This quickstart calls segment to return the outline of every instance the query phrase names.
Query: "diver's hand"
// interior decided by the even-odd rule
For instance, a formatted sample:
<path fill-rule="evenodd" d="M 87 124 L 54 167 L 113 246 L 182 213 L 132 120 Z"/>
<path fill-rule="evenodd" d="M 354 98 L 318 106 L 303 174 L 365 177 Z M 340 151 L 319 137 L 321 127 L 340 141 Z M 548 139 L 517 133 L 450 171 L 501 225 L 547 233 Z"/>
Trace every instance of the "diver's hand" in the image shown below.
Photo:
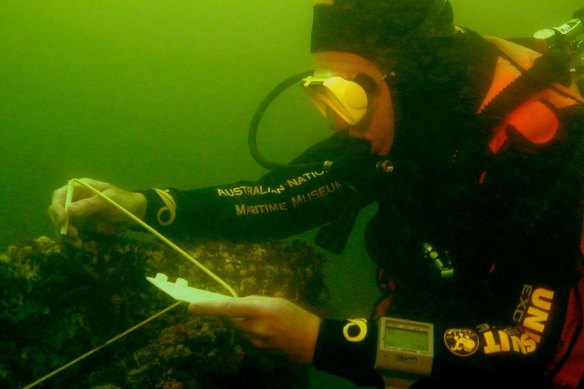
<path fill-rule="evenodd" d="M 81 246 L 79 231 L 89 231 L 109 235 L 121 232 L 134 223 L 123 213 L 83 186 L 75 184 L 72 201 L 67 212 L 65 210 L 65 204 L 68 184 L 54 191 L 51 204 L 48 210 L 54 225 L 59 231 L 65 223 L 68 213 L 69 219 L 69 226 L 66 234 L 74 246 Z M 146 209 L 146 198 L 140 193 L 128 192 L 115 187 L 111 184 L 85 178 L 80 180 L 89 184 L 128 210 L 141 219 L 143 219 Z"/>
<path fill-rule="evenodd" d="M 268 349 L 284 354 L 293 362 L 303 364 L 309 364 L 313 362 L 315 347 L 321 321 L 319 317 L 284 299 L 259 296 L 251 296 L 221 301 L 215 301 L 195 303 L 189 306 L 189 311 L 196 314 L 231 317 L 233 327 L 241 331 L 243 335 L 256 347 Z"/>

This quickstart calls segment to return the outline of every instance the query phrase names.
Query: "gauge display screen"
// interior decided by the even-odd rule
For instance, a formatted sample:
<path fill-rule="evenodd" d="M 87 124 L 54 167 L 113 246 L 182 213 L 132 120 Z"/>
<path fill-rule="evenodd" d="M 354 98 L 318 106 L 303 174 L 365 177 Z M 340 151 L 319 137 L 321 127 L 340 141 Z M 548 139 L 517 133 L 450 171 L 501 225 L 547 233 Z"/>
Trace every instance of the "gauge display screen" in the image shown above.
<path fill-rule="evenodd" d="M 391 326 L 387 326 L 385 330 L 384 342 L 384 346 L 388 348 L 390 347 L 395 348 L 419 351 L 420 352 L 428 352 L 428 333 L 426 332 L 419 331 L 401 328 Z"/>

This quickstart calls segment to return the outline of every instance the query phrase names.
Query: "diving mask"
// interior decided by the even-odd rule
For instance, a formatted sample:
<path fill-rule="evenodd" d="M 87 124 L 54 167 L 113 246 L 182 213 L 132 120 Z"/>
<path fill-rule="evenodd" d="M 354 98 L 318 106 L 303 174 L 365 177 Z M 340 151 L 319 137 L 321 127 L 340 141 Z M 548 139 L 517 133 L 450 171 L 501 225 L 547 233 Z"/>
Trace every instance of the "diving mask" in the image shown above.
<path fill-rule="evenodd" d="M 355 79 L 351 80 L 339 75 L 334 75 L 329 72 L 317 70 L 313 75 L 305 78 L 301 81 L 301 85 L 319 110 L 323 115 L 330 118 L 331 113 L 338 115 L 344 122 L 351 126 L 358 124 L 367 114 L 369 101 L 368 92 L 371 92 L 375 85 L 374 81 L 364 74 L 359 74 Z"/>

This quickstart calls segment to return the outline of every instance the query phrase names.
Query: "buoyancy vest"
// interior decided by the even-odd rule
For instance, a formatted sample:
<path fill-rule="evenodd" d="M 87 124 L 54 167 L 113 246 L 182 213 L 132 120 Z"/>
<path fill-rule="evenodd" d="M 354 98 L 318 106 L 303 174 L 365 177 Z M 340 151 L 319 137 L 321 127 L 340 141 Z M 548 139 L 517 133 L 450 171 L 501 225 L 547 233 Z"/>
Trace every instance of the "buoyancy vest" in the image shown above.
<path fill-rule="evenodd" d="M 488 147 L 496 154 L 506 142 L 508 138 L 507 130 L 510 126 L 533 144 L 541 144 L 546 143 L 553 139 L 559 127 L 559 123 L 555 109 L 561 109 L 571 106 L 584 104 L 584 99 L 580 94 L 574 82 L 568 87 L 556 83 L 527 100 L 504 119 L 495 130 Z M 506 40 L 490 37 L 486 37 L 490 42 L 497 46 L 503 55 L 499 57 L 493 82 L 479 110 L 479 114 L 512 82 L 519 78 L 523 73 L 534 65 L 536 59 L 540 58 L 541 54 Z"/>
<path fill-rule="evenodd" d="M 557 110 L 577 105 L 584 105 L 584 100 L 574 82 L 567 87 L 556 82 L 525 101 L 511 112 L 498 124 L 489 143 L 489 148 L 494 154 L 498 153 L 509 140 L 509 130 L 514 131 L 533 144 L 544 144 L 554 139 L 560 126 Z M 578 270 L 581 279 L 572 287 L 565 321 L 555 354 L 546 373 L 554 388 L 576 388 L 580 383 L 584 369 L 584 265 L 579 265 Z M 512 42 L 487 36 L 487 40 L 499 48 L 501 55 L 498 60 L 492 84 L 479 109 L 479 114 L 513 82 L 519 78 L 526 71 L 532 67 L 541 54 Z M 584 255 L 584 227 L 581 237 L 581 250 Z"/>

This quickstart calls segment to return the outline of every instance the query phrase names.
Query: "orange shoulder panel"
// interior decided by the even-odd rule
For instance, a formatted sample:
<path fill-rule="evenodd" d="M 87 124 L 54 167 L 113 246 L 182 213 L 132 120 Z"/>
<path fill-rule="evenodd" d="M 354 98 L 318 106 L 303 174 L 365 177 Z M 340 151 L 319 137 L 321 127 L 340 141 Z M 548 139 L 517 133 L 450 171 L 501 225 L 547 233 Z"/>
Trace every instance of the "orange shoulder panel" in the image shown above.
<path fill-rule="evenodd" d="M 504 121 L 495 129 L 493 137 L 489 144 L 490 149 L 496 154 L 508 139 L 507 130 L 511 127 L 531 142 L 538 144 L 546 143 L 553 139 L 559 127 L 559 122 L 555 110 L 584 103 L 583 99 L 574 83 L 568 88 L 557 84 L 533 97 L 527 101 L 506 117 Z M 498 38 L 486 37 L 492 43 L 496 45 L 499 49 L 516 62 L 522 69 L 518 69 L 506 59 L 500 57 L 498 61 L 491 87 L 479 109 L 479 113 L 507 86 L 516 79 L 521 76 L 522 72 L 530 68 L 534 62 L 541 54 L 519 45 Z"/>

